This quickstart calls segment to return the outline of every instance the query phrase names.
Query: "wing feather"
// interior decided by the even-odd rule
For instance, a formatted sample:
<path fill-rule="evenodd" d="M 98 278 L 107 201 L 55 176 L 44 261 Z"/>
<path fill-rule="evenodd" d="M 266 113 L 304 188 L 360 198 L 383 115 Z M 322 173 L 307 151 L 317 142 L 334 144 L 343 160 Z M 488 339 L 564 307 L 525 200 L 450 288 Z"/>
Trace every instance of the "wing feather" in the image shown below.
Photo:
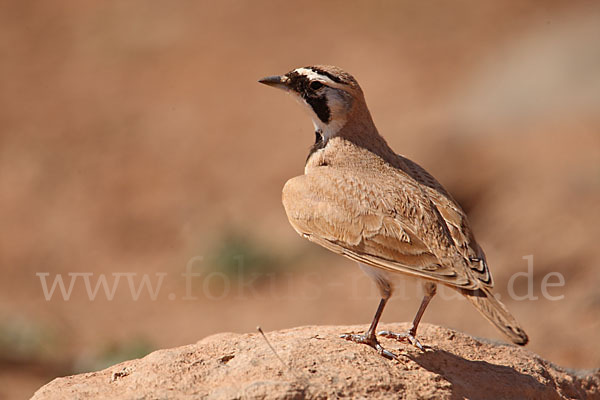
<path fill-rule="evenodd" d="M 477 244 L 464 212 L 458 204 L 446 190 L 424 169 L 416 163 L 404 157 L 398 156 L 402 161 L 410 175 L 417 181 L 421 183 L 428 196 L 441 215 L 450 232 L 456 247 L 467 260 L 469 260 L 468 266 L 478 280 L 485 286 L 490 288 L 493 287 L 493 279 L 488 267 L 485 255 L 481 247 Z"/>
<path fill-rule="evenodd" d="M 466 289 L 478 288 L 478 284 L 465 269 L 455 268 L 452 257 L 462 259 L 459 254 L 450 254 L 447 249 L 435 247 L 421 239 L 426 231 L 434 231 L 440 236 L 449 230 L 441 225 L 436 214 L 427 210 L 427 202 L 406 211 L 395 206 L 404 203 L 400 197 L 404 195 L 414 200 L 416 192 L 404 193 L 385 190 L 385 186 L 374 177 L 357 177 L 351 178 L 339 171 L 324 168 L 318 175 L 305 175 L 294 178 L 286 183 L 283 193 L 283 203 L 292 226 L 301 234 L 310 240 L 332 251 L 362 263 L 394 272 L 399 272 Z M 433 240 L 437 245 L 440 240 Z"/>

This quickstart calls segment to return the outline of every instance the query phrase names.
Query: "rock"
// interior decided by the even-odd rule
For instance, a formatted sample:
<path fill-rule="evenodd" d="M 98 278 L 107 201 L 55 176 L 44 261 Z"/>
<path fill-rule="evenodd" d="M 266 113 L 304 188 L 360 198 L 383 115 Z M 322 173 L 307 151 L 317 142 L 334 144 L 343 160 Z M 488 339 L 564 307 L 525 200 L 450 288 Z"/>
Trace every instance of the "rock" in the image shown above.
<path fill-rule="evenodd" d="M 192 345 L 156 351 L 143 358 L 124 362 L 101 371 L 55 379 L 37 391 L 32 399 L 85 399 L 89 398 L 132 399 L 217 399 L 248 398 L 257 399 L 350 398 L 451 399 L 460 398 L 481 399 L 485 398 L 530 399 L 585 399 L 600 398 L 600 370 L 577 372 L 556 366 L 524 348 L 475 338 L 446 328 L 422 324 L 419 333 L 420 340 L 427 348 L 424 353 L 407 344 L 388 339 L 381 339 L 382 345 L 399 355 L 399 361 L 386 360 L 370 347 L 343 340 L 338 334 L 364 331 L 367 326 L 309 326 L 267 333 L 267 337 L 276 351 L 277 356 L 259 333 L 238 334 L 226 333 L 210 336 Z M 408 328 L 408 324 L 384 324 L 386 329 L 402 332 Z"/>

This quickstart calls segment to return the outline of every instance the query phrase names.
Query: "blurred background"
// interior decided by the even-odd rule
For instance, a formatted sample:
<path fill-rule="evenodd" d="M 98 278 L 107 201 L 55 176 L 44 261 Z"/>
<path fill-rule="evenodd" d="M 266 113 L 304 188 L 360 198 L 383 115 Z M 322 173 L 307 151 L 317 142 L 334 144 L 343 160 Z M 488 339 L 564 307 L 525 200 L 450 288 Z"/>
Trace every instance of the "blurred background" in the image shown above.
<path fill-rule="evenodd" d="M 303 325 L 370 323 L 378 301 L 376 290 L 354 263 L 302 240 L 289 225 L 279 197 L 286 180 L 303 172 L 304 161 L 314 137 L 311 120 L 290 97 L 258 84 L 256 79 L 310 64 L 334 64 L 346 69 L 359 80 L 380 132 L 396 151 L 418 162 L 440 180 L 465 208 L 495 276 L 497 291 L 531 337 L 528 349 L 561 366 L 580 369 L 600 367 L 600 245 L 600 5 L 592 1 L 373 1 L 289 2 L 267 1 L 111 1 L 72 1 L 3 1 L 0 14 L 0 399 L 26 397 L 54 377 L 97 369 L 162 348 L 188 344 L 219 331 L 252 332 L 259 323 L 266 331 Z M 444 291 L 430 305 L 423 320 L 491 339 L 503 339 L 469 304 Z M 411 282 L 399 289 L 383 316 L 383 322 L 411 321 L 420 301 L 417 288 Z M 63 279 L 65 299 L 57 279 Z"/>

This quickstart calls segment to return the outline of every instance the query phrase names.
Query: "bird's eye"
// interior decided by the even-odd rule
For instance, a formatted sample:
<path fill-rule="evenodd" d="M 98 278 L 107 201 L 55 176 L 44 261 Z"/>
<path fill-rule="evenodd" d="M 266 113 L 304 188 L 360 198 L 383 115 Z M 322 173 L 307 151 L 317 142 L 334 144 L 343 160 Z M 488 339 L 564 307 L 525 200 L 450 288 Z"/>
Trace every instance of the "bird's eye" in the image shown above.
<path fill-rule="evenodd" d="M 310 89 L 315 90 L 317 90 L 323 86 L 323 84 L 321 82 L 317 81 L 312 81 L 309 86 L 310 86 Z"/>

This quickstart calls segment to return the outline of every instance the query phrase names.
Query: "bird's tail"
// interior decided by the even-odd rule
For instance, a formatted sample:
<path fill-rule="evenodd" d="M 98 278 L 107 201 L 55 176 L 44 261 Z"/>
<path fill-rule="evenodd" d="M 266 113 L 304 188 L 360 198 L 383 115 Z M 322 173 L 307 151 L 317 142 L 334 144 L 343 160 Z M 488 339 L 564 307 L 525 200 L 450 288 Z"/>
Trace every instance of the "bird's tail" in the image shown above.
<path fill-rule="evenodd" d="M 492 323 L 513 342 L 519 345 L 526 345 L 529 339 L 527 335 L 516 320 L 502 303 L 496 299 L 492 293 L 487 288 L 481 288 L 476 290 L 468 290 L 464 289 L 460 292 L 482 313 L 482 315 Z"/>

